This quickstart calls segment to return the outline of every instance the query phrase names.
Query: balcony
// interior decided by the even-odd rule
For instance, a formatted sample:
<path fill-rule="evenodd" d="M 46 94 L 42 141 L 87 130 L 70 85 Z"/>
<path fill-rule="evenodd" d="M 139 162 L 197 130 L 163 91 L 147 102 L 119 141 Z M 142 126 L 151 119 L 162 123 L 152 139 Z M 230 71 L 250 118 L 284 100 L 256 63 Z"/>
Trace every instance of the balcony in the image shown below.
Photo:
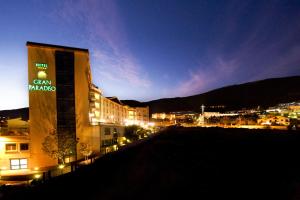
<path fill-rule="evenodd" d="M 97 99 L 93 96 L 89 96 L 89 100 L 92 102 L 95 102 Z"/>
<path fill-rule="evenodd" d="M 96 108 L 95 103 L 94 104 L 93 102 L 89 104 L 89 106 L 92 110 L 92 108 Z"/>
<path fill-rule="evenodd" d="M 12 128 L 4 127 L 0 127 L 0 136 L 28 136 L 29 134 L 29 128 Z"/>

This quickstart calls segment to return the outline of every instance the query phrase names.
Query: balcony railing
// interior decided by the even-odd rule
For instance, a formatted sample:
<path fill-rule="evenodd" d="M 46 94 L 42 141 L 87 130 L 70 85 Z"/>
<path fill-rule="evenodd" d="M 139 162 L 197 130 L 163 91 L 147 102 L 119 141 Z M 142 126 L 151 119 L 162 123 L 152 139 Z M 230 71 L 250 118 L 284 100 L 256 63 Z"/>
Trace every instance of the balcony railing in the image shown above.
<path fill-rule="evenodd" d="M 29 134 L 29 128 L 12 128 L 4 127 L 0 127 L 0 136 L 28 136 Z"/>
<path fill-rule="evenodd" d="M 93 102 L 97 101 L 97 100 L 94 96 L 90 96 L 89 99 L 92 103 Z"/>

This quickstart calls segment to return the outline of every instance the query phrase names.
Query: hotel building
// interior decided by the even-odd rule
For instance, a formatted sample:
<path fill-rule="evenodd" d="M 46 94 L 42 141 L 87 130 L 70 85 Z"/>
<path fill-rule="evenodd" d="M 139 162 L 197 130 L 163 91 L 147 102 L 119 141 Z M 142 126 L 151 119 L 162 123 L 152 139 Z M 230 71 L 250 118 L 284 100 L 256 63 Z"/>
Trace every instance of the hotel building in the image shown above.
<path fill-rule="evenodd" d="M 89 59 L 89 50 L 83 49 L 36 43 L 31 42 L 27 42 L 28 54 L 28 69 L 29 91 L 29 106 L 30 136 L 32 145 L 31 150 L 31 158 L 29 164 L 30 167 L 44 167 L 57 165 L 57 159 L 52 159 L 42 151 L 42 144 L 46 136 L 54 133 L 58 135 L 58 146 L 60 146 L 60 140 L 67 135 L 75 140 L 82 142 L 87 143 L 97 151 L 100 147 L 100 141 L 99 128 L 90 125 L 89 113 L 90 107 L 89 93 L 92 81 L 91 77 Z M 72 161 L 82 157 L 75 144 L 68 160 Z"/>
<path fill-rule="evenodd" d="M 115 97 L 104 97 L 102 91 L 92 83 L 92 78 L 89 60 L 89 51 L 85 49 L 46 44 L 27 42 L 28 56 L 28 79 L 29 101 L 29 123 L 27 126 L 27 134 L 15 135 L 17 134 L 10 135 L 1 133 L 0 138 L 0 166 L 3 171 L 30 170 L 47 168 L 59 164 L 59 160 L 51 158 L 42 149 L 46 137 L 52 134 L 57 134 L 58 138 L 58 149 L 62 140 L 67 136 L 79 142 L 73 146 L 65 162 L 68 162 L 80 159 L 85 157 L 80 151 L 79 144 L 82 143 L 88 144 L 94 154 L 106 153 L 117 149 L 118 145 L 122 145 L 124 139 L 124 125 L 133 124 L 143 125 L 149 122 L 149 107 L 130 107 L 124 104 Z"/>

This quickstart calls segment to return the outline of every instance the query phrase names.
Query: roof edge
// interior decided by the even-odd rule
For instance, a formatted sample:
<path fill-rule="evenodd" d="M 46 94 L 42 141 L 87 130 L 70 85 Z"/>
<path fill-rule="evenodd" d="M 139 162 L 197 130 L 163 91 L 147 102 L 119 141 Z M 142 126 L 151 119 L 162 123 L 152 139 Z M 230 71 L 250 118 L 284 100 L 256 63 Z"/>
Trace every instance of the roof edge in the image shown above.
<path fill-rule="evenodd" d="M 55 48 L 64 49 L 76 51 L 80 51 L 89 52 L 89 50 L 87 49 L 72 47 L 57 45 L 50 44 L 40 43 L 28 41 L 26 42 L 26 46 L 38 47 Z"/>

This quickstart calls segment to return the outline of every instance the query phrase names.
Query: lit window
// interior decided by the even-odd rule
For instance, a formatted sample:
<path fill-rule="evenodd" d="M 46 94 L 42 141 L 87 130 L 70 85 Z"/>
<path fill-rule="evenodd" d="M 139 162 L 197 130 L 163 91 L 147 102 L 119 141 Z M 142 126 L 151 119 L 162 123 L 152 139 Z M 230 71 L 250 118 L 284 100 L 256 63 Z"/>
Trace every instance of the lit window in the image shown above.
<path fill-rule="evenodd" d="M 21 151 L 25 151 L 29 150 L 29 144 L 27 143 L 21 143 L 20 145 L 20 149 Z"/>
<path fill-rule="evenodd" d="M 28 165 L 27 163 L 27 159 L 21 158 L 23 159 L 11 159 L 10 162 L 10 167 L 12 170 L 23 169 L 27 169 Z"/>
<path fill-rule="evenodd" d="M 17 147 L 16 143 L 9 143 L 8 145 L 7 143 L 5 147 L 6 151 L 10 152 L 11 151 L 17 151 Z"/>
<path fill-rule="evenodd" d="M 21 169 L 26 169 L 27 167 L 27 159 L 20 159 L 20 165 Z"/>

